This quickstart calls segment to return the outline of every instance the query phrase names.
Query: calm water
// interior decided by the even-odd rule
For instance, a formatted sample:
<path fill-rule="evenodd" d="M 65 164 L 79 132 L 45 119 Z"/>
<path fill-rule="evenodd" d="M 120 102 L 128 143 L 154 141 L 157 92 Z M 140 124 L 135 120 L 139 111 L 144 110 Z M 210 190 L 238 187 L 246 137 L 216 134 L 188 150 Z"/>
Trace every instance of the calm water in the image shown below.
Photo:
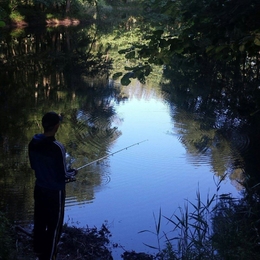
<path fill-rule="evenodd" d="M 69 192 L 67 202 L 65 221 L 80 226 L 95 226 L 100 227 L 105 221 L 113 235 L 111 241 L 120 245 L 127 250 L 132 250 L 149 252 L 154 251 L 142 243 L 157 246 L 155 235 L 148 232 L 138 234 L 142 230 L 155 231 L 155 221 L 153 215 L 158 219 L 160 208 L 164 216 L 171 217 L 173 213 L 178 213 L 178 206 L 182 207 L 187 199 L 194 202 L 196 197 L 196 193 L 199 189 L 203 200 L 216 192 L 217 173 L 212 169 L 211 158 L 204 154 L 190 154 L 181 141 L 180 130 L 173 119 L 172 110 L 159 93 L 136 84 L 125 88 L 130 97 L 128 101 L 115 106 L 116 112 L 120 120 L 115 125 L 122 133 L 111 149 L 111 153 L 135 143 L 147 139 L 147 141 L 116 154 L 102 162 L 103 172 L 102 181 L 94 190 L 93 199 L 78 204 L 74 192 Z M 228 177 L 221 186 L 219 193 L 231 193 L 236 197 L 239 191 L 232 183 Z M 169 232 L 172 226 L 164 221 L 162 231 Z M 114 249 L 115 260 L 122 253 L 122 249 Z M 226 160 L 232 160 L 232 153 Z M 89 171 L 86 167 L 83 171 Z M 81 180 L 80 173 L 78 177 Z"/>
<path fill-rule="evenodd" d="M 100 82 L 91 82 L 78 73 L 85 70 L 87 66 L 85 56 L 74 57 L 70 62 L 78 61 L 67 68 L 64 63 L 65 56 L 55 52 L 58 48 L 50 44 L 46 46 L 36 37 L 21 39 L 22 44 L 2 45 L 2 56 L 10 55 L 3 64 L 7 64 L 10 68 L 2 73 L 0 95 L 1 111 L 0 154 L 1 158 L 0 187 L 1 192 L 0 209 L 8 213 L 9 218 L 22 225 L 31 224 L 33 217 L 33 198 L 34 176 L 28 165 L 27 144 L 35 133 L 41 132 L 40 121 L 43 114 L 50 110 L 64 113 L 64 120 L 56 138 L 65 144 L 68 154 L 68 162 L 74 167 L 78 167 L 101 157 L 137 143 L 142 142 L 81 170 L 78 175 L 77 182 L 68 184 L 65 216 L 65 220 L 69 225 L 99 227 L 106 222 L 112 234 L 111 242 L 119 245 L 114 251 L 115 260 L 125 250 L 152 252 L 144 243 L 157 247 L 156 236 L 149 232 L 138 233 L 144 230 L 155 232 L 155 222 L 161 209 L 163 215 L 167 217 L 177 214 L 187 200 L 195 202 L 198 189 L 201 194 L 202 201 L 216 192 L 218 182 L 221 176 L 227 175 L 220 187 L 219 194 L 230 193 L 234 196 L 239 196 L 240 187 L 235 180 L 240 178 L 240 174 L 243 170 L 243 161 L 238 150 L 246 150 L 248 146 L 248 137 L 237 132 L 230 134 L 229 139 L 219 133 L 216 126 L 209 129 L 203 128 L 198 119 L 198 114 L 186 111 L 180 106 L 169 101 L 167 95 L 161 93 L 159 84 L 144 86 L 136 82 L 127 87 L 106 85 L 99 88 Z M 162 232 L 171 232 L 172 226 L 163 219 L 161 226 Z M 65 38 L 59 33 L 47 34 L 46 38 L 50 40 L 56 37 L 62 42 Z M 203 123 L 211 125 L 212 117 L 204 116 Z M 220 115 L 217 121 L 220 124 L 226 120 Z M 76 65 L 80 64 L 85 66 L 80 71 Z M 13 61 L 15 65 L 9 66 L 8 61 Z M 205 140 L 212 140 L 201 147 Z M 28 44 L 29 48 L 23 48 L 23 44 Z M 78 36 L 70 32 L 72 38 Z M 98 59 L 95 65 L 99 66 L 100 61 Z M 24 67 L 23 71 L 15 68 Z M 83 47 L 82 54 L 87 51 Z M 81 30 L 79 34 L 86 35 Z M 113 66 L 117 66 L 116 59 Z M 65 51 L 71 51 L 68 47 Z M 41 68 L 45 68 L 44 74 Z M 207 115 L 201 111 L 201 115 Z"/>

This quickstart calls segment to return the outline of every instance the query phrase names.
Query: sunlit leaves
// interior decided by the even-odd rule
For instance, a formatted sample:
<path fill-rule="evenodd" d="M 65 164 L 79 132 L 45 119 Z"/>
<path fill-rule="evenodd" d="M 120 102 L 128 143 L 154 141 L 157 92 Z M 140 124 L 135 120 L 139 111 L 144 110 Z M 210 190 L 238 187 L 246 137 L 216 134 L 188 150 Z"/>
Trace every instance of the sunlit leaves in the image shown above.
<path fill-rule="evenodd" d="M 240 52 L 244 52 L 245 50 L 245 45 L 243 44 L 239 46 L 239 50 Z"/>
<path fill-rule="evenodd" d="M 150 13 L 159 14 L 168 16 L 169 23 L 166 23 L 163 30 L 158 20 L 158 26 L 150 35 L 145 35 L 145 39 L 148 43 L 142 46 L 133 46 L 134 49 L 124 50 L 125 58 L 137 60 L 141 62 L 148 62 L 148 64 L 167 65 L 174 60 L 176 56 L 195 60 L 203 58 L 205 62 L 211 61 L 232 62 L 240 59 L 242 53 L 253 57 L 258 54 L 260 43 L 258 15 L 260 6 L 252 0 L 230 1 L 208 0 L 210 1 L 184 0 L 177 0 L 173 1 L 169 0 L 162 1 L 156 0 L 144 1 L 145 7 L 149 6 Z M 128 74 L 127 79 L 131 78 Z"/>
<path fill-rule="evenodd" d="M 257 35 L 254 40 L 254 44 L 258 46 L 260 46 L 260 35 Z"/>

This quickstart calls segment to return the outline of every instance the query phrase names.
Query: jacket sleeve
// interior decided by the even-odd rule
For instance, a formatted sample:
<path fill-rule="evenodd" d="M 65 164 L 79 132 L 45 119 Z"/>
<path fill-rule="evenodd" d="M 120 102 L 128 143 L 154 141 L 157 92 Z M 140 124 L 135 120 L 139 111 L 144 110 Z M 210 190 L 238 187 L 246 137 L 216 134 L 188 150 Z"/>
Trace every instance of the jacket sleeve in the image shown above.
<path fill-rule="evenodd" d="M 68 171 L 66 171 L 65 178 L 66 179 L 70 179 L 74 178 L 76 174 L 76 170 L 72 169 Z"/>
<path fill-rule="evenodd" d="M 56 141 L 55 140 L 55 144 L 59 147 L 61 151 L 62 161 L 62 165 L 65 179 L 69 179 L 74 178 L 76 174 L 76 170 L 69 170 L 67 169 L 66 156 L 66 152 L 65 148 L 60 142 Z"/>

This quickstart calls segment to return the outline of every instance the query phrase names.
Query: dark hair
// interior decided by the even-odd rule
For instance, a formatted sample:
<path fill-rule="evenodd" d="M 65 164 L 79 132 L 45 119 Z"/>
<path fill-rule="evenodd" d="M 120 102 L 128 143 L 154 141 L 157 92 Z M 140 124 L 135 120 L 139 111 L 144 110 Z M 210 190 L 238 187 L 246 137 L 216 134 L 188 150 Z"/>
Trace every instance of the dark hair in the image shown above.
<path fill-rule="evenodd" d="M 53 130 L 54 126 L 58 124 L 61 120 L 61 118 L 57 113 L 53 112 L 49 112 L 45 114 L 42 119 L 42 125 L 44 129 L 44 132 L 47 132 Z"/>

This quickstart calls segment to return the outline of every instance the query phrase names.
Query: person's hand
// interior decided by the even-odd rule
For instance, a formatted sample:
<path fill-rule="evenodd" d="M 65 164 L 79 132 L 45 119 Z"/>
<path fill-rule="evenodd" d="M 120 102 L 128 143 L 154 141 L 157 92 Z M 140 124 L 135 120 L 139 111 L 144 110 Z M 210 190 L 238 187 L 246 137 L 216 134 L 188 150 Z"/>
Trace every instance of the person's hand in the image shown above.
<path fill-rule="evenodd" d="M 78 170 L 76 169 L 68 169 L 70 170 L 66 170 L 68 171 L 66 172 L 70 174 L 66 174 L 65 181 L 67 183 L 76 181 L 76 178 L 75 177 L 78 172 Z"/>
<path fill-rule="evenodd" d="M 73 169 L 74 171 L 74 172 L 75 177 L 78 173 L 78 170 L 77 169 Z"/>
<path fill-rule="evenodd" d="M 75 173 L 72 175 L 76 176 L 78 172 L 78 170 L 76 169 L 69 169 L 68 172 L 73 173 Z"/>

